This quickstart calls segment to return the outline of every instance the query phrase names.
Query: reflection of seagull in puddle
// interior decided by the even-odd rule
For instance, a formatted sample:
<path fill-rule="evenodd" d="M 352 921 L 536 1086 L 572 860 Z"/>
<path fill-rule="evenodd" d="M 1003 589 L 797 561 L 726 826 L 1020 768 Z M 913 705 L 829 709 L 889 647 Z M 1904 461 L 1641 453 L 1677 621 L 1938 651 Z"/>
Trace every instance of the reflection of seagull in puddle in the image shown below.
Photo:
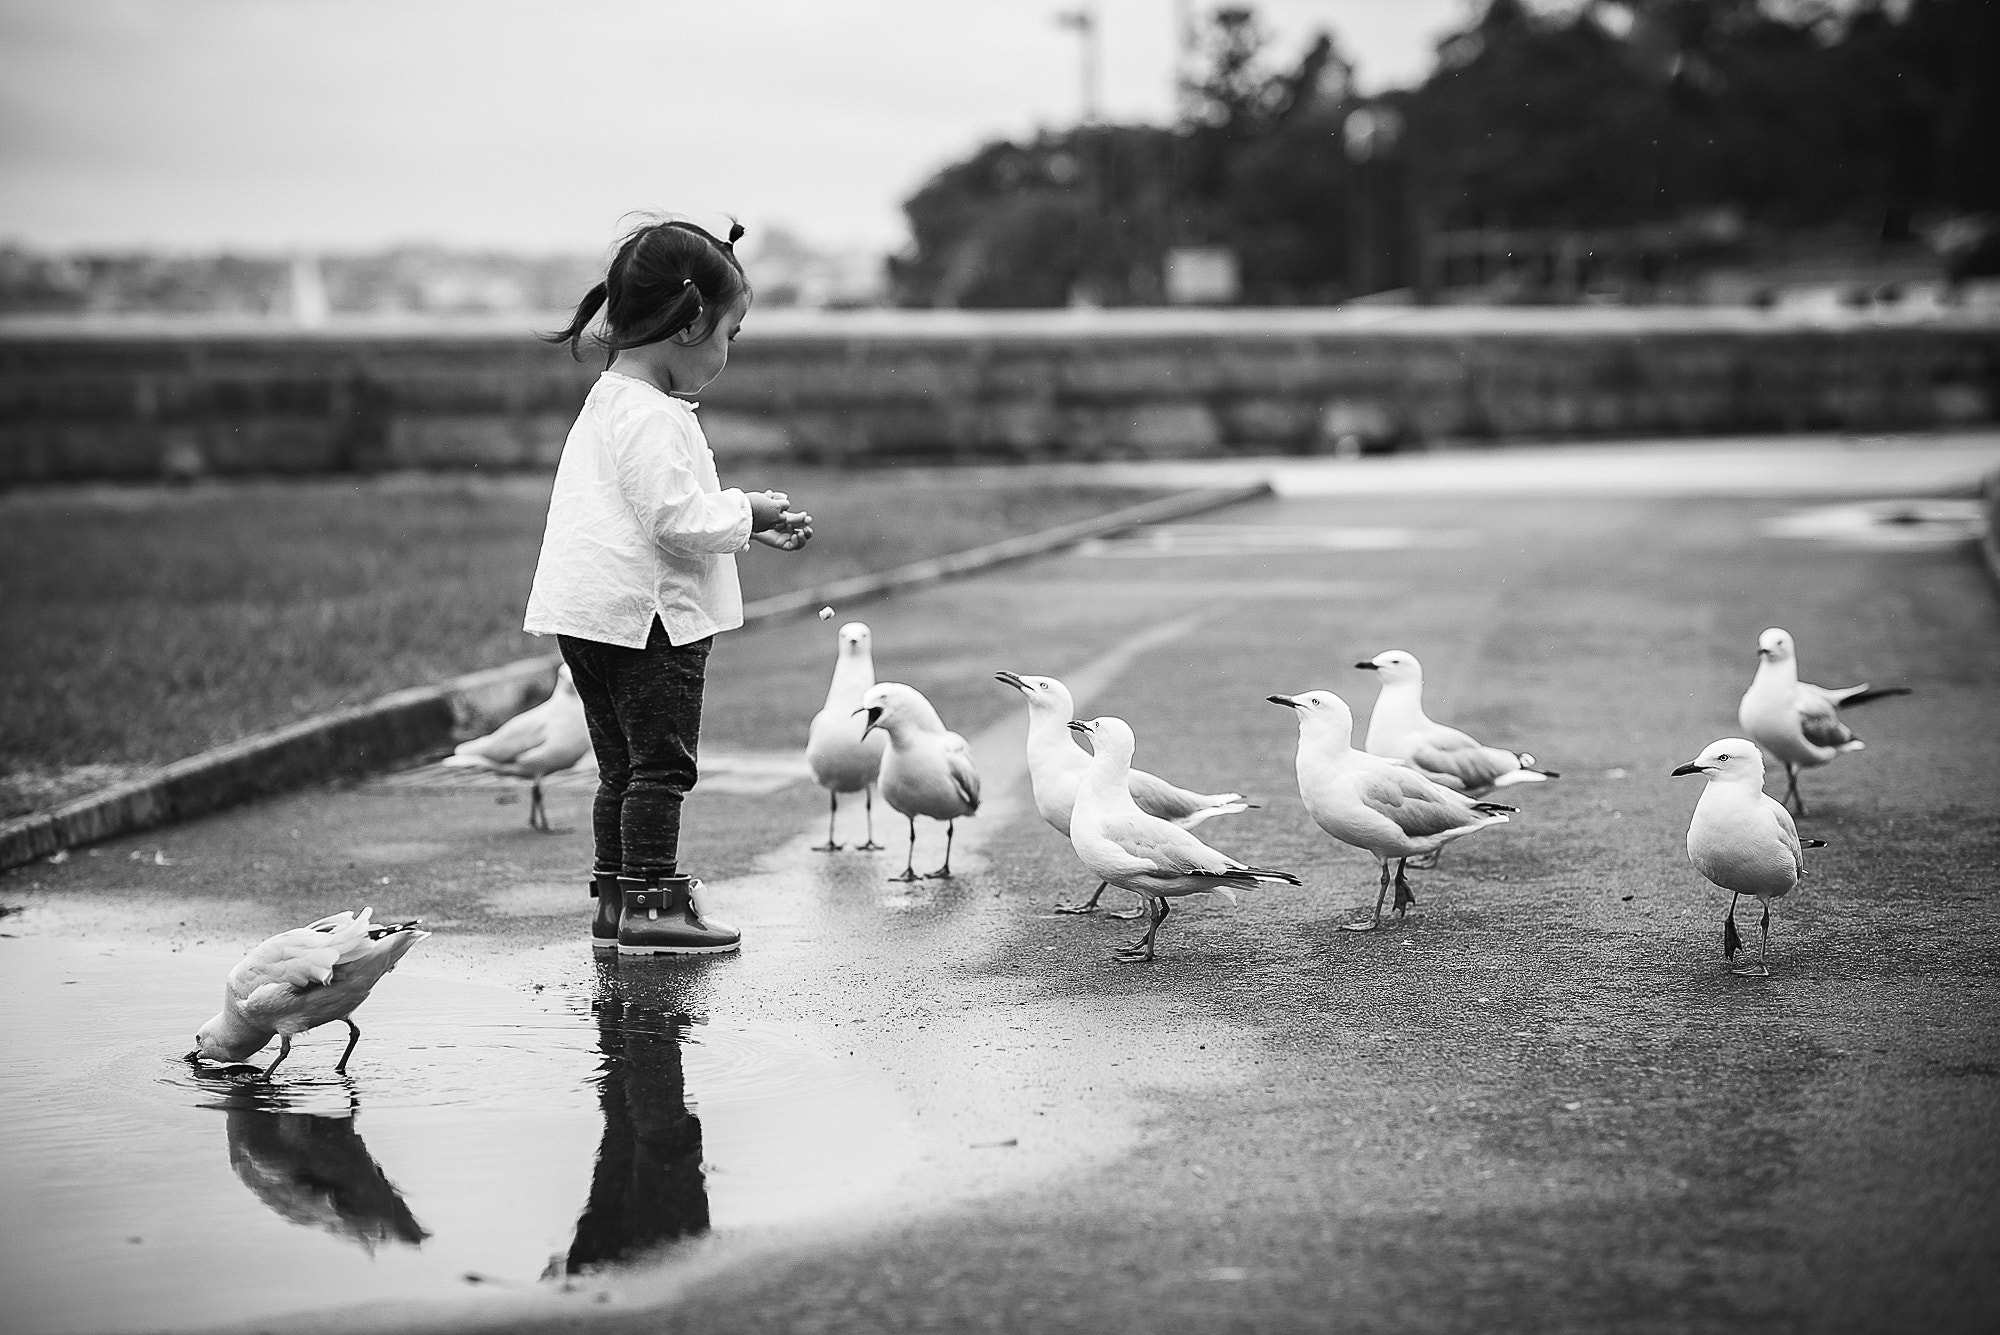
<path fill-rule="evenodd" d="M 372 1255 L 378 1244 L 402 1242 L 417 1247 L 429 1236 L 366 1148 L 351 1112 L 345 1116 L 269 1110 L 241 1093 L 219 1106 L 226 1110 L 229 1159 L 235 1173 L 261 1202 L 289 1222 L 322 1230 L 358 1243 Z"/>
<path fill-rule="evenodd" d="M 676 969 L 672 981 L 649 972 L 643 981 L 618 977 L 618 961 L 599 960 L 599 996 L 594 1002 L 602 1060 L 599 1094 L 605 1125 L 588 1199 L 567 1255 L 554 1259 L 544 1277 L 587 1270 L 604 1263 L 631 1259 L 672 1240 L 708 1231 L 709 1210 L 703 1175 L 701 1124 L 687 1105 L 680 1045 L 693 1021 L 682 1009 L 686 999 L 673 989 L 655 992 L 664 983 L 692 981 Z"/>

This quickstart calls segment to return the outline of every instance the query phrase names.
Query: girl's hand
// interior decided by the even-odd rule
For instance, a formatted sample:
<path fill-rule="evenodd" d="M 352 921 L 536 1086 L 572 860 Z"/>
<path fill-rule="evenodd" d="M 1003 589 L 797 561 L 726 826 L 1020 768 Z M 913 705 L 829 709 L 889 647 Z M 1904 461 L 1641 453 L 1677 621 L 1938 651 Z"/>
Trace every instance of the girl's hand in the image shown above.
<path fill-rule="evenodd" d="M 781 527 L 790 502 L 786 494 L 774 491 L 745 493 L 750 505 L 753 535 L 768 530 Z"/>
<path fill-rule="evenodd" d="M 752 540 L 782 551 L 796 551 L 812 538 L 813 533 L 808 516 L 805 521 L 792 528 L 774 529 L 751 533 Z"/>

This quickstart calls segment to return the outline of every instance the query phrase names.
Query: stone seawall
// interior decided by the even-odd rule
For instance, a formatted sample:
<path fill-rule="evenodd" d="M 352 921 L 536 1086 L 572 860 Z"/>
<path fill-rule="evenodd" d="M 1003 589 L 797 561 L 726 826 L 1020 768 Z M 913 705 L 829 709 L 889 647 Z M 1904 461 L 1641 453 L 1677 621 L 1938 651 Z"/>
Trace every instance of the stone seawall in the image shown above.
<path fill-rule="evenodd" d="M 850 462 L 1202 457 L 1385 448 L 1424 441 L 1839 430 L 1917 430 L 2000 418 L 2000 321 L 1970 316 L 1897 324 L 1842 317 L 1806 322 L 1749 311 L 1433 310 L 754 314 L 724 376 L 704 398 L 703 417 L 718 453 Z M 156 322 L 95 327 L 18 321 L 0 326 L 0 485 L 63 480 L 421 468 L 549 468 L 596 369 L 526 336 L 525 324 L 285 328 Z"/>

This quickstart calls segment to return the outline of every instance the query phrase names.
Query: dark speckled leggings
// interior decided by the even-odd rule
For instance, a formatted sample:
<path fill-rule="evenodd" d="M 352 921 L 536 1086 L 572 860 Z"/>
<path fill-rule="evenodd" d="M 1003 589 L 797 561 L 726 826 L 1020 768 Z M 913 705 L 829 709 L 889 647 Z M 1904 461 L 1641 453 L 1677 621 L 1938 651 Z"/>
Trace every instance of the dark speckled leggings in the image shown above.
<path fill-rule="evenodd" d="M 682 798 L 698 782 L 697 753 L 706 665 L 713 639 L 671 645 L 663 626 L 655 619 L 646 647 L 637 649 L 559 635 L 560 652 L 572 671 L 599 766 L 600 784 L 592 807 L 596 868 L 631 876 L 672 875 L 676 870 Z"/>

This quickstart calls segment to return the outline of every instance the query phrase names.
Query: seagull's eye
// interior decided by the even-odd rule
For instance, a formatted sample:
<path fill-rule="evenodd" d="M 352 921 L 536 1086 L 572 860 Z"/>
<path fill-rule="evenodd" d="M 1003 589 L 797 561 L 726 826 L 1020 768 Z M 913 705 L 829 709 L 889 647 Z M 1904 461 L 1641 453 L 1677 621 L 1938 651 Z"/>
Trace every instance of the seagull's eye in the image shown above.
<path fill-rule="evenodd" d="M 1727 762 L 1731 757 L 1727 754 L 1717 755 L 1716 759 L 1720 762 Z"/>

